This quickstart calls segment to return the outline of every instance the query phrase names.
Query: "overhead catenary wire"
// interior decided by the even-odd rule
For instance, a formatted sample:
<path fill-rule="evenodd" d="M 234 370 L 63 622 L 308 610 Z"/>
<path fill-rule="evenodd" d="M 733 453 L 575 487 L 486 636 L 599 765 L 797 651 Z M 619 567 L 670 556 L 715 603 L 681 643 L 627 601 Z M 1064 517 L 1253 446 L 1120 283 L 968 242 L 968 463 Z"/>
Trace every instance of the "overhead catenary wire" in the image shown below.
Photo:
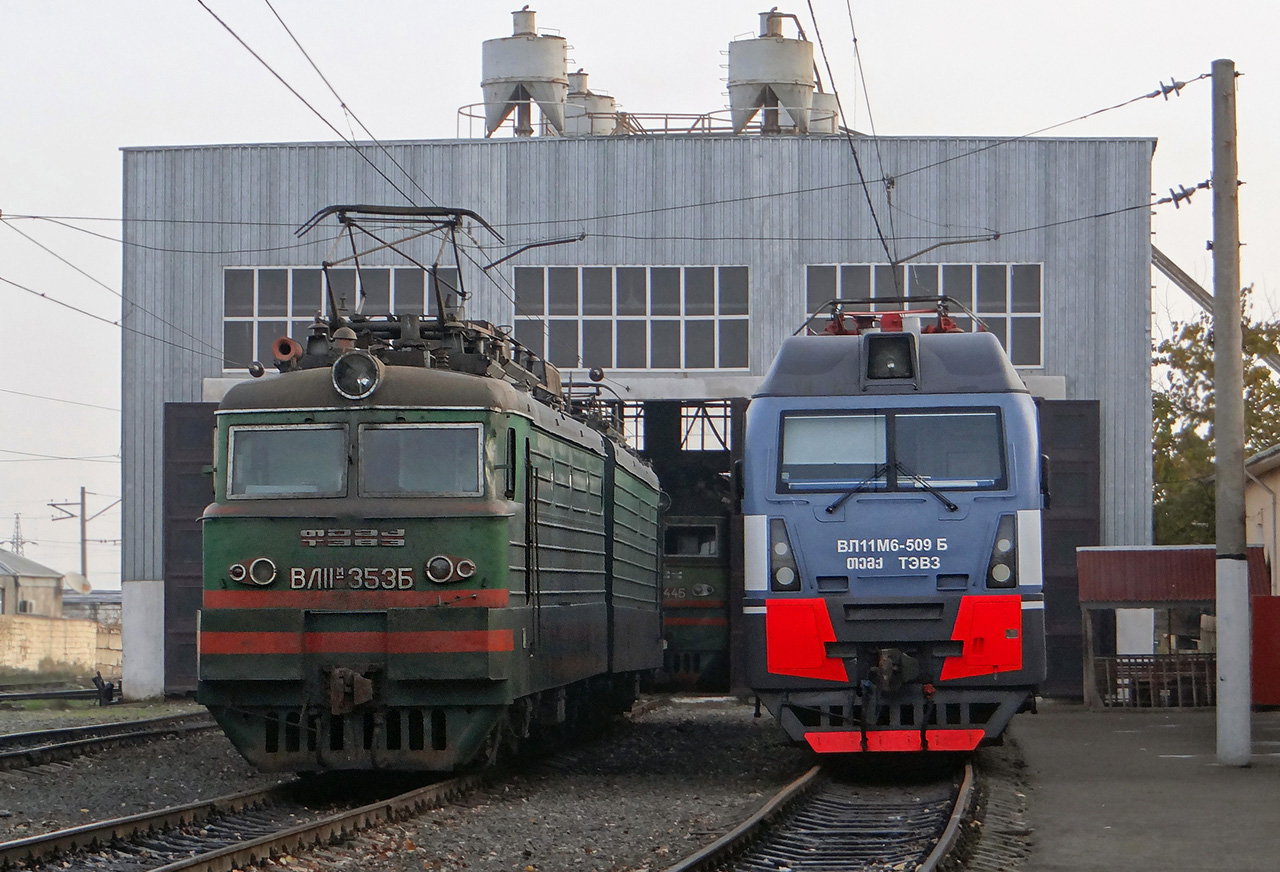
<path fill-rule="evenodd" d="M 0 463 L 13 462 L 23 462 L 23 459 L 40 460 L 78 461 L 89 462 L 112 463 L 119 464 L 120 460 L 118 453 L 113 455 L 99 455 L 75 456 L 53 455 L 9 449 L 0 448 L 0 454 L 11 454 L 20 455 L 22 459 L 0 459 Z"/>
<path fill-rule="evenodd" d="M 354 149 L 387 183 L 413 205 L 417 205 L 413 198 L 397 185 L 361 151 L 354 141 L 347 138 L 261 57 L 224 21 L 205 4 L 204 0 L 196 1 L 278 80 L 350 147 Z M 414 178 L 376 138 L 348 106 L 314 62 L 279 14 L 268 0 L 263 0 L 302 54 L 339 103 L 342 109 L 354 119 L 382 152 L 405 176 L 410 182 L 433 206 L 437 204 Z M 481 271 L 491 284 L 507 297 L 519 315 L 513 286 L 510 294 L 500 285 L 495 277 L 467 252 L 463 251 L 463 256 Z M 455 258 L 459 251 L 454 233 Z M 581 360 L 575 349 L 573 356 L 580 364 Z M 505 277 L 499 274 L 505 283 Z"/>
<path fill-rule="evenodd" d="M 362 159 L 398 193 L 407 201 L 414 203 L 414 199 L 398 185 L 360 149 L 356 143 L 349 139 L 303 96 L 251 47 L 239 35 L 235 30 L 220 17 L 202 0 L 195 1 L 226 30 L 230 35 L 319 119 L 343 141 L 360 155 Z"/>
<path fill-rule="evenodd" d="M 153 335 L 81 308 L 9 279 L 0 275 L 1 282 L 70 310 L 125 331 L 153 341 L 197 355 L 222 361 L 224 357 L 220 354 L 216 355 Z M 231 363 L 248 366 L 237 361 L 225 361 Z"/>
<path fill-rule="evenodd" d="M 409 181 L 418 192 L 433 206 L 437 204 L 409 172 L 373 134 L 341 97 L 317 65 L 269 0 L 264 0 L 265 3 L 295 45 L 338 102 L 344 113 L 354 120 L 375 145 Z M 354 137 L 349 142 L 354 147 Z M 406 198 L 413 202 L 412 198 Z"/>
<path fill-rule="evenodd" d="M 867 181 L 863 172 L 858 152 L 848 125 L 844 123 L 844 112 L 826 51 L 811 0 L 808 0 L 808 6 L 818 44 L 828 73 L 828 77 L 842 122 L 842 128 L 853 157 L 861 188 L 864 194 L 877 235 L 890 263 L 895 262 L 895 255 L 886 239 L 874 206 Z M 892 271 L 896 294 L 901 294 L 900 280 L 896 270 Z"/>
<path fill-rule="evenodd" d="M 875 148 L 877 160 L 882 174 L 888 212 L 887 216 L 890 232 L 890 238 L 894 244 L 894 263 L 899 262 L 896 242 L 898 237 L 894 223 L 894 208 L 893 197 L 894 179 L 886 173 L 880 138 L 876 129 L 869 91 L 866 80 L 865 68 L 859 46 L 853 17 L 851 0 L 846 0 L 846 8 L 848 16 L 855 63 L 857 69 L 873 144 Z M 846 135 L 853 126 L 847 124 Z M 810 3 L 811 16 L 813 11 Z M 838 103 L 840 97 L 836 94 Z M 817 27 L 815 19 L 815 33 Z"/>
<path fill-rule="evenodd" d="M 221 349 L 198 337 L 152 311 L 131 300 L 126 300 L 123 294 L 103 282 L 37 240 L 11 224 L 5 223 L 7 227 L 78 273 L 140 312 L 153 318 L 176 332 L 213 351 L 221 352 Z M 122 318 L 126 315 L 122 311 Z"/>
<path fill-rule="evenodd" d="M 67 404 L 108 411 L 119 413 L 122 410 L 117 407 L 113 407 L 62 398 L 30 393 L 9 389 L 0 388 L 0 393 L 8 394 L 47 401 Z"/>
<path fill-rule="evenodd" d="M 242 249 L 183 249 L 152 245 L 116 237 L 79 227 L 57 218 L 40 216 L 28 216 L 91 236 L 128 247 L 169 254 L 222 255 L 270 253 L 304 248 L 331 240 L 327 239 L 320 239 L 303 242 L 296 242 L 284 245 Z M 0 216 L 0 222 L 8 222 L 12 216 Z"/>

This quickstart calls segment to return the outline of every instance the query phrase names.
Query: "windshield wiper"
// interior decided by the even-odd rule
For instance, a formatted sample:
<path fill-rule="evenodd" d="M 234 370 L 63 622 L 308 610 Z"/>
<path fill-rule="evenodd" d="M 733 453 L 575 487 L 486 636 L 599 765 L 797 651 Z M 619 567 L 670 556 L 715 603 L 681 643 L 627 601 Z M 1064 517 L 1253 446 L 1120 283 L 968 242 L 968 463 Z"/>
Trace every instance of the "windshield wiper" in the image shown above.
<path fill-rule="evenodd" d="M 895 462 L 894 466 L 897 472 L 911 479 L 920 485 L 920 487 L 928 492 L 940 501 L 949 511 L 953 512 L 958 511 L 959 507 L 944 494 L 933 486 L 920 475 L 909 470 L 900 462 Z"/>
<path fill-rule="evenodd" d="M 832 514 L 849 499 L 857 493 L 865 490 L 867 486 L 878 479 L 888 471 L 888 464 L 879 464 L 869 477 L 865 478 L 843 493 L 831 504 L 825 508 L 826 513 Z"/>

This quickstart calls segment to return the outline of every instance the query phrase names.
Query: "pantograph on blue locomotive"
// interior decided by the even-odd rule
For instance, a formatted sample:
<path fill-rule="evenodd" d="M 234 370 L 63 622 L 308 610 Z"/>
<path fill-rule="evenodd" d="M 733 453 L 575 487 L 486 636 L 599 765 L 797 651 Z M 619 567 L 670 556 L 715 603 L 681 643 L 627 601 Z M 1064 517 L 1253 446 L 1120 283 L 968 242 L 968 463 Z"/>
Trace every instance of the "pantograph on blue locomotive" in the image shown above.
<path fill-rule="evenodd" d="M 970 750 L 1000 736 L 1014 714 L 1031 703 L 1045 670 L 1040 514 L 1047 495 L 1034 401 L 993 334 L 962 331 L 950 313 L 964 307 L 948 297 L 830 301 L 821 308 L 831 314 L 817 336 L 809 322 L 784 343 L 748 410 L 741 473 L 745 539 L 744 652 L 748 685 L 793 739 L 821 753 Z"/>

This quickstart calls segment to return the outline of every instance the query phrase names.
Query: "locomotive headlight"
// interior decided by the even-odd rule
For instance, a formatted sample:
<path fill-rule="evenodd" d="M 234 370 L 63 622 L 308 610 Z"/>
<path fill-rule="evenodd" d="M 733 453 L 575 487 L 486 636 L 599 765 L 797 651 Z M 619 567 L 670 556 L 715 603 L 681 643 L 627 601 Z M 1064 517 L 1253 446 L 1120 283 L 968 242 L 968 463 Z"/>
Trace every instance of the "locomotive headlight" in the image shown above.
<path fill-rule="evenodd" d="M 425 572 L 429 579 L 436 583 L 442 583 L 451 580 L 455 569 L 453 561 L 445 555 L 436 555 L 425 563 Z"/>
<path fill-rule="evenodd" d="M 477 569 L 476 564 L 472 561 L 468 559 L 463 559 L 457 562 L 456 571 L 458 576 L 464 579 L 471 578 L 475 573 Z"/>
<path fill-rule="evenodd" d="M 228 569 L 228 574 L 232 581 L 239 582 L 243 582 L 247 576 L 247 568 L 242 564 L 238 563 L 233 565 Z"/>
<path fill-rule="evenodd" d="M 894 333 L 892 334 L 871 334 L 866 337 L 865 347 L 867 356 L 866 375 L 867 379 L 906 379 L 914 377 L 914 337 L 907 333 Z"/>
<path fill-rule="evenodd" d="M 1016 515 L 1008 514 L 1000 517 L 997 530 L 990 557 L 986 584 L 987 588 L 1015 588 L 1017 583 Z"/>
<path fill-rule="evenodd" d="M 344 353 L 332 366 L 332 381 L 337 391 L 344 397 L 354 400 L 362 399 L 371 395 L 379 385 L 383 372 L 382 363 L 366 351 L 359 349 L 353 349 Z"/>
<path fill-rule="evenodd" d="M 780 518 L 772 518 L 769 522 L 770 550 L 770 589 L 774 591 L 799 591 L 801 586 L 798 571 L 798 566 L 795 560 L 784 520 Z"/>
<path fill-rule="evenodd" d="M 254 560 L 249 567 L 249 577 L 252 582 L 261 586 L 266 586 L 270 584 L 274 581 L 277 572 L 275 564 L 268 558 L 263 557 Z"/>

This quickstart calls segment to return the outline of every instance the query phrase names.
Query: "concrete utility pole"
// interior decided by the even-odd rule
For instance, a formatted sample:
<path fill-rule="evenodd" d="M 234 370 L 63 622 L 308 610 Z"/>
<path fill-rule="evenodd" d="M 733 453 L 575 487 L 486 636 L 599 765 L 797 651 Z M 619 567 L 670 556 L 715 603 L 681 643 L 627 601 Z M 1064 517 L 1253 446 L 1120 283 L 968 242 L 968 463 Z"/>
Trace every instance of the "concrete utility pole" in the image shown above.
<path fill-rule="evenodd" d="M 1239 269 L 1239 235 L 1236 130 L 1235 62 L 1221 58 L 1212 63 L 1213 104 L 1212 108 L 1214 223 L 1214 356 L 1216 500 L 1217 724 L 1217 758 L 1222 765 L 1248 766 L 1251 752 L 1251 616 L 1246 555 L 1244 489 L 1244 391 Z"/>
<path fill-rule="evenodd" d="M 52 518 L 53 522 L 73 518 L 78 518 L 80 525 L 80 554 L 81 562 L 80 575 L 87 579 L 87 523 L 101 515 L 121 501 L 118 499 L 91 516 L 87 515 L 86 488 L 80 487 L 80 497 L 78 502 L 51 502 L 47 504 L 51 507 L 57 509 L 63 514 Z M 78 515 L 68 510 L 68 507 L 79 507 Z"/>

